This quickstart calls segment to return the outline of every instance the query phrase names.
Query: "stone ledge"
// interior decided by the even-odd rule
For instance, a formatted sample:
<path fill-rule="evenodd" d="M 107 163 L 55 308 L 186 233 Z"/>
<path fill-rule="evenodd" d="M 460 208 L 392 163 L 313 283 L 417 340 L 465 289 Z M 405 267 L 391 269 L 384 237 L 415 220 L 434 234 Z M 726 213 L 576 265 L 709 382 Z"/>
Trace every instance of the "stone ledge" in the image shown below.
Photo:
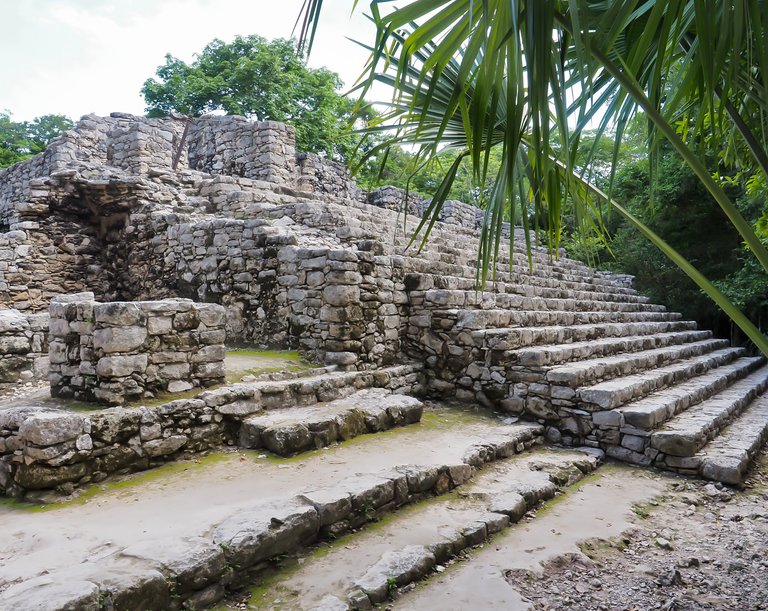
<path fill-rule="evenodd" d="M 113 474 L 147 469 L 185 453 L 195 453 L 238 443 L 240 427 L 245 418 L 257 413 L 275 413 L 284 408 L 309 405 L 341 399 L 365 388 L 378 388 L 387 394 L 395 392 L 417 394 L 422 390 L 422 364 L 409 364 L 376 371 L 337 372 L 283 380 L 241 383 L 203 392 L 193 399 L 179 399 L 158 406 L 130 408 L 116 407 L 93 412 L 86 415 L 29 406 L 16 407 L 0 410 L 0 491 L 9 496 L 35 496 L 36 492 L 55 489 L 63 493 L 71 493 L 75 487 L 101 481 Z M 420 412 L 418 400 L 403 399 L 409 407 L 392 420 L 409 423 Z M 393 415 L 398 407 L 392 404 Z"/>

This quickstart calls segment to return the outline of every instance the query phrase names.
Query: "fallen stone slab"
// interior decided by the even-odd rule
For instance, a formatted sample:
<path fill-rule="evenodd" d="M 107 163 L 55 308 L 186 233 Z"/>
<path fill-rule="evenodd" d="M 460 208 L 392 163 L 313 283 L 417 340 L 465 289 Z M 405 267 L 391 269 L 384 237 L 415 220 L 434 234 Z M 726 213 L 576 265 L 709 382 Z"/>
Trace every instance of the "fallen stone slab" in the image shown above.
<path fill-rule="evenodd" d="M 265 448 L 278 455 L 286 456 L 311 449 L 323 448 L 337 441 L 347 440 L 366 433 L 375 433 L 399 426 L 416 423 L 421 419 L 423 404 L 417 399 L 405 395 L 393 394 L 385 389 L 376 388 L 359 391 L 348 397 L 311 406 L 276 410 L 250 417 L 243 421 L 239 436 L 240 446 L 253 449 Z"/>

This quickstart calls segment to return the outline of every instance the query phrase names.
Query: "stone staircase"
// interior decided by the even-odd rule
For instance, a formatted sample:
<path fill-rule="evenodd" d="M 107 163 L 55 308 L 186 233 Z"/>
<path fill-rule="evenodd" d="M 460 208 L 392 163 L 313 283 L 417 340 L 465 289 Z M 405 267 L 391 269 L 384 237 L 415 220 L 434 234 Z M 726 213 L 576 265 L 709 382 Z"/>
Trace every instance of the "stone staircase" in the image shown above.
<path fill-rule="evenodd" d="M 765 388 L 761 357 L 751 357 L 673 312 L 577 261 L 551 258 L 545 249 L 534 247 L 529 261 L 522 234 L 517 233 L 512 250 L 503 247 L 487 290 L 476 290 L 477 234 L 462 227 L 438 222 L 421 250 L 410 244 L 409 236 L 416 226 L 416 217 L 403 218 L 397 212 L 346 200 L 276 195 L 265 188 L 258 194 L 239 194 L 235 188 L 227 197 L 226 213 L 241 219 L 258 218 L 280 231 L 294 234 L 294 244 L 318 249 L 342 246 L 368 255 L 370 265 L 391 268 L 393 281 L 403 283 L 407 296 L 407 327 L 401 339 L 408 355 L 427 363 L 428 393 L 474 401 L 544 424 L 550 440 L 568 445 L 588 445 L 604 449 L 609 456 L 641 465 L 654 465 L 688 474 L 697 474 L 734 484 L 739 483 L 750 460 L 765 438 L 768 424 L 759 419 Z M 718 441 L 721 430 L 728 441 Z"/>
<path fill-rule="evenodd" d="M 376 241 L 378 256 L 397 260 L 409 298 L 410 315 L 406 346 L 411 354 L 426 361 L 433 394 L 477 401 L 546 424 L 549 438 L 560 443 L 602 447 L 608 455 L 628 462 L 699 475 L 732 484 L 740 484 L 750 460 L 768 435 L 768 421 L 762 419 L 766 388 L 764 358 L 750 356 L 674 313 L 578 262 L 565 259 L 553 260 L 541 249 L 534 249 L 531 270 L 520 234 L 516 237 L 512 261 L 503 249 L 489 290 L 475 290 L 477 237 L 456 226 L 437 223 L 423 249 L 417 253 L 406 237 L 393 234 L 399 217 L 390 210 L 312 202 L 310 215 L 302 205 L 277 206 L 267 217 L 291 216 L 304 227 L 331 232 L 350 247 L 369 246 L 365 241 Z M 415 218 L 406 225 L 414 230 Z"/>

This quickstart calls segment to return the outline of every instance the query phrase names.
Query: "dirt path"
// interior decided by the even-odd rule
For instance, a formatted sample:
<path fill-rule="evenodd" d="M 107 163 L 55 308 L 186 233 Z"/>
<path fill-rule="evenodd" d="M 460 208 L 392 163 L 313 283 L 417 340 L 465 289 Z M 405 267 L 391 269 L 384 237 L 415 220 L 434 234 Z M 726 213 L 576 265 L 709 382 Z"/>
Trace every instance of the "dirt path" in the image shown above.
<path fill-rule="evenodd" d="M 585 539 L 615 537 L 631 526 L 632 506 L 637 503 L 645 503 L 665 490 L 665 479 L 641 470 L 620 466 L 606 466 L 547 505 L 545 509 L 531 514 L 517 525 L 471 553 L 467 561 L 454 564 L 448 570 L 398 599 L 393 608 L 400 609 L 440 610 L 453 609 L 496 609 L 508 611 L 528 609 L 529 605 L 514 586 L 508 582 L 507 575 L 510 571 L 525 570 L 536 576 L 541 569 L 541 563 L 579 553 L 579 543 Z"/>
<path fill-rule="evenodd" d="M 768 609 L 768 461 L 764 456 L 761 469 L 754 473 L 747 491 L 735 492 L 708 483 L 622 467 L 604 468 L 536 516 L 497 537 L 452 566 L 397 598 L 389 608 L 406 610 L 489 609 L 519 610 L 640 611 L 659 609 L 666 611 L 719 610 L 755 611 Z"/>

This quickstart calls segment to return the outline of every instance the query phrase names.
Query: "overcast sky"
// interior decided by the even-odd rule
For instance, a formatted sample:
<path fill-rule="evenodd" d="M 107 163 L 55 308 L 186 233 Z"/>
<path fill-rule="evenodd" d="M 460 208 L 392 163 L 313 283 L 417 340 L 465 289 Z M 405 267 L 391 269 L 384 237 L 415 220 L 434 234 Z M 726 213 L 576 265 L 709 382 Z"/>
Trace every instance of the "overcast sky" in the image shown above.
<path fill-rule="evenodd" d="M 290 37 L 302 0 L 1 0 L 0 41 L 3 59 L 0 63 L 0 111 L 10 112 L 14 120 L 21 121 L 45 114 L 64 114 L 74 119 L 91 112 L 102 115 L 115 111 L 143 114 L 145 105 L 139 91 L 144 81 L 153 76 L 167 53 L 189 62 L 214 37 L 229 42 L 237 35 L 259 34 L 269 39 Z M 350 17 L 351 0 L 333 0 L 325 3 L 323 18 L 310 61 L 311 66 L 325 66 L 339 73 L 347 86 L 351 85 L 362 70 L 367 54 L 345 36 L 370 42 L 374 32 L 360 10 Z"/>

